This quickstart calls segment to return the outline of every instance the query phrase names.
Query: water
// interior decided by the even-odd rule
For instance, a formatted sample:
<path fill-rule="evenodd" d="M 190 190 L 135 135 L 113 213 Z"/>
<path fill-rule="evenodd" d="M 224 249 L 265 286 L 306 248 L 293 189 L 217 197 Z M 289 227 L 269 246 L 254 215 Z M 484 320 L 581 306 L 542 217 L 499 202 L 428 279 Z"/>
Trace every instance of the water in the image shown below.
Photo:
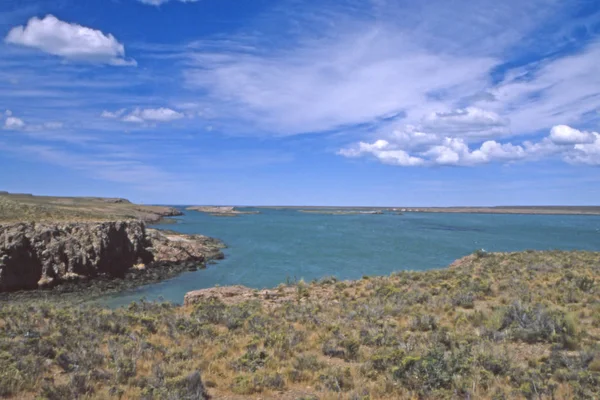
<path fill-rule="evenodd" d="M 273 287 L 287 280 L 303 279 L 307 281 L 333 275 L 341 279 L 357 279 L 365 275 L 386 275 L 399 270 L 424 270 L 445 267 L 455 260 L 482 248 L 488 251 L 516 251 L 528 249 L 600 250 L 600 216 L 574 216 L 410 213 L 403 215 L 324 215 L 300 213 L 296 210 L 279 210 L 263 209 L 260 214 L 226 218 L 189 211 L 185 216 L 177 218 L 179 223 L 157 227 L 188 233 L 199 233 L 221 239 L 230 247 L 225 250 L 226 259 L 204 270 L 185 273 L 171 280 L 152 285 L 105 299 L 101 302 L 110 306 L 124 305 L 144 297 L 149 300 L 161 299 L 181 303 L 186 292 L 204 288 L 239 284 L 255 288 Z"/>

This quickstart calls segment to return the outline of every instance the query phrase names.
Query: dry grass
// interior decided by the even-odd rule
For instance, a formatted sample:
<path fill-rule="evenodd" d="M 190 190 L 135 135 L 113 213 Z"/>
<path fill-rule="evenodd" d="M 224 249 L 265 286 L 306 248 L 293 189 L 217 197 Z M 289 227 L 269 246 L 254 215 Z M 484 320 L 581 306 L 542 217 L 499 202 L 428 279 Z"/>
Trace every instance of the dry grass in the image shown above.
<path fill-rule="evenodd" d="M 115 199 L 84 197 L 60 197 L 38 196 L 0 193 L 0 223 L 9 222 L 19 222 L 30 221 L 41 222 L 66 221 L 70 222 L 81 221 L 112 221 L 122 219 L 140 219 L 150 221 L 157 221 L 163 216 L 167 216 L 176 211 L 169 207 L 159 206 L 146 206 L 134 204 L 124 199 Z"/>
<path fill-rule="evenodd" d="M 58 308 L 50 304 L 5 304 L 0 307 L 0 396 L 62 398 L 185 399 L 191 392 L 185 377 L 198 370 L 210 392 L 216 399 L 397 399 L 402 398 L 553 399 L 594 399 L 600 397 L 600 288 L 597 279 L 600 269 L 600 253 L 580 252 L 524 252 L 507 254 L 475 253 L 447 269 L 425 272 L 401 272 L 388 277 L 369 277 L 353 282 L 339 282 L 332 278 L 308 284 L 300 282 L 281 291 L 291 294 L 284 299 L 263 300 L 257 290 L 255 300 L 204 300 L 193 306 L 180 308 L 165 304 L 137 303 L 115 311 L 81 307 Z"/>

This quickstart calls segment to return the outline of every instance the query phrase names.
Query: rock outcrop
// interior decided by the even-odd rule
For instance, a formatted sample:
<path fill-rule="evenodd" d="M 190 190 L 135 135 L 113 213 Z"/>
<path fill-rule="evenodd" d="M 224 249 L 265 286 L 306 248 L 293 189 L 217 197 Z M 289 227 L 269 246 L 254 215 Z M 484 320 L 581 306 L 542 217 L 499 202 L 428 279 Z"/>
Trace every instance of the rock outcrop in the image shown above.
<path fill-rule="evenodd" d="M 52 286 L 62 282 L 103 276 L 110 277 L 121 277 L 134 266 L 144 268 L 163 263 L 181 263 L 188 262 L 201 263 L 209 259 L 222 257 L 220 250 L 223 246 L 218 240 L 199 235 L 185 235 L 146 229 L 142 221 L 115 221 L 109 222 L 35 223 L 19 223 L 0 226 L 0 291 L 11 291 Z"/>
<path fill-rule="evenodd" d="M 223 254 L 221 250 L 224 246 L 222 242 L 216 239 L 201 235 L 188 235 L 166 230 L 147 229 L 147 236 L 151 242 L 152 247 L 150 249 L 154 260 L 158 261 L 175 263 L 188 262 L 202 262 L 212 259 L 219 259 L 223 258 Z"/>

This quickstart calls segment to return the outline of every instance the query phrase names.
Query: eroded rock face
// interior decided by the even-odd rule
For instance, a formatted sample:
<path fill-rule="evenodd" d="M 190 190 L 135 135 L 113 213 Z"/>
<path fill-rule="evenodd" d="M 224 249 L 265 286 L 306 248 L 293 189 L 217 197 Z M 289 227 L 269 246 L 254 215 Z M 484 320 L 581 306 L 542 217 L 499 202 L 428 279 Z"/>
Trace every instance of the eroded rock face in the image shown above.
<path fill-rule="evenodd" d="M 224 254 L 219 250 L 225 246 L 216 239 L 200 235 L 187 235 L 150 229 L 146 229 L 143 222 L 135 220 L 127 221 L 99 222 L 47 223 L 19 223 L 7 225 L 0 225 L 0 292 L 53 286 L 61 282 L 92 278 L 99 276 L 114 277 L 122 277 L 131 269 L 144 270 L 148 268 L 160 268 L 167 264 L 190 264 L 190 268 L 201 266 L 208 260 L 222 258 Z"/>
<path fill-rule="evenodd" d="M 146 236 L 144 224 L 138 221 L 118 221 L 116 222 L 81 223 L 48 224 L 44 223 L 22 223 L 0 226 L 0 291 L 9 291 L 23 289 L 31 289 L 55 284 L 67 280 L 100 275 L 121 276 L 132 266 L 139 263 L 149 263 L 154 259 L 150 249 L 151 243 Z"/>

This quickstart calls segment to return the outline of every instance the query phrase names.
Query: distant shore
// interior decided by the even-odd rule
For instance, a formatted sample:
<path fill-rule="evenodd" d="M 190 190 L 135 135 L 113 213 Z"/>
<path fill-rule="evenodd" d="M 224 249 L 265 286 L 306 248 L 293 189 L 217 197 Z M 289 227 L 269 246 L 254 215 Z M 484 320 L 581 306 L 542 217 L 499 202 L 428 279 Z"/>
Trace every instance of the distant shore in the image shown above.
<path fill-rule="evenodd" d="M 600 215 L 600 206 L 504 206 L 482 207 L 477 206 L 469 207 L 465 206 L 457 207 L 368 207 L 364 206 L 358 207 L 313 206 L 256 206 L 252 208 L 260 209 L 299 210 L 303 212 L 322 213 L 330 213 L 342 214 L 346 212 L 365 213 L 378 211 L 385 212 L 420 213 L 467 213 L 490 214 L 529 214 L 552 215 Z"/>
<path fill-rule="evenodd" d="M 241 215 L 254 214 L 259 214 L 259 211 L 238 211 L 235 207 L 231 206 L 191 206 L 186 208 L 187 211 L 195 211 L 209 214 L 213 216 L 229 217 L 233 217 Z"/>

